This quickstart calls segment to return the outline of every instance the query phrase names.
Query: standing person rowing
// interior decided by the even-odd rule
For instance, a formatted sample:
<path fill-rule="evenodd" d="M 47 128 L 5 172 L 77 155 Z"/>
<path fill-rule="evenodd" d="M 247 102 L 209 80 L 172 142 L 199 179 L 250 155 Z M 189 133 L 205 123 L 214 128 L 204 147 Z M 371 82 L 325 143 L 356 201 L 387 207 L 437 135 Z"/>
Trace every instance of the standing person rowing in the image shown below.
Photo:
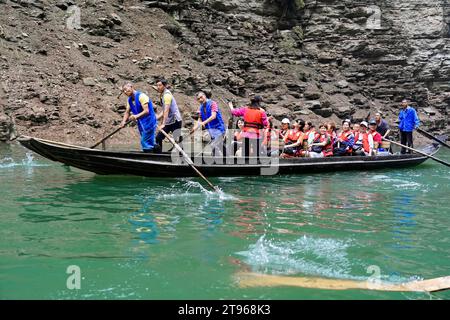
<path fill-rule="evenodd" d="M 141 146 L 144 152 L 155 152 L 155 133 L 157 125 L 157 122 L 152 102 L 147 95 L 139 91 L 135 90 L 132 83 L 126 83 L 122 88 L 123 93 L 128 96 L 126 110 L 120 127 L 124 127 L 129 120 L 136 122 L 141 136 Z"/>
<path fill-rule="evenodd" d="M 157 90 L 160 94 L 159 98 L 163 111 L 157 116 L 157 120 L 163 119 L 159 128 L 163 130 L 167 133 L 173 133 L 174 140 L 177 142 L 180 142 L 182 122 L 182 118 L 176 101 L 174 97 L 168 88 L 168 84 L 165 79 L 161 79 L 156 82 Z M 156 137 L 156 142 L 158 150 L 162 150 L 162 142 L 165 137 L 163 133 L 159 132 Z"/>
<path fill-rule="evenodd" d="M 221 113 L 218 106 L 217 102 L 207 98 L 205 92 L 198 92 L 196 96 L 197 100 L 200 104 L 199 110 L 200 116 L 197 122 L 194 126 L 193 131 L 197 130 L 200 126 L 200 128 L 206 127 L 211 138 L 211 147 L 213 156 L 219 155 L 219 156 L 223 155 L 223 142 L 226 129 Z"/>
<path fill-rule="evenodd" d="M 413 148 L 413 130 L 418 128 L 420 124 L 420 121 L 418 117 L 415 109 L 408 104 L 408 100 L 404 99 L 401 103 L 401 110 L 398 117 L 399 123 L 398 128 L 399 126 L 400 134 L 401 144 Z M 402 147 L 401 154 L 410 153 L 412 152 L 406 149 Z"/>

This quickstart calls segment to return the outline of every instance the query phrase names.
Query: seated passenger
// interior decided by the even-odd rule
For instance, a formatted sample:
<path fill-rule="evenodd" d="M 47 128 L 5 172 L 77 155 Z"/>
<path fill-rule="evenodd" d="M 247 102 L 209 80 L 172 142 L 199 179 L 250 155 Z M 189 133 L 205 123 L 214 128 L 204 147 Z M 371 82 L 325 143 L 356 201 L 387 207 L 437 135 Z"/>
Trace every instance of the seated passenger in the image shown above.
<path fill-rule="evenodd" d="M 377 155 L 379 151 L 383 152 L 388 151 L 381 148 L 382 141 L 382 137 L 381 135 L 377 130 L 377 123 L 375 119 L 371 119 L 369 122 L 369 135 L 371 135 L 372 136 L 374 145 L 373 152 L 374 155 Z"/>
<path fill-rule="evenodd" d="M 273 117 L 270 115 L 268 115 L 269 126 L 264 129 L 264 135 L 262 145 L 265 154 L 269 156 L 275 151 L 277 156 L 278 155 L 279 149 L 279 130 L 275 128 L 274 129 L 273 121 Z"/>
<path fill-rule="evenodd" d="M 319 128 L 320 133 L 316 133 L 314 137 L 313 142 L 309 145 L 309 149 L 308 156 L 314 158 L 328 157 L 333 155 L 332 143 L 330 135 L 327 132 L 327 127 L 325 124 L 321 124 Z"/>
<path fill-rule="evenodd" d="M 352 130 L 354 135 L 357 135 L 355 134 L 360 132 L 360 124 L 356 123 L 354 125 L 353 123 Z"/>
<path fill-rule="evenodd" d="M 281 130 L 279 132 L 279 139 L 282 140 L 283 140 L 286 134 L 289 130 L 290 120 L 287 118 L 283 118 L 281 122 Z"/>
<path fill-rule="evenodd" d="M 284 141 L 285 145 L 281 157 L 286 158 L 290 157 L 297 156 L 297 152 L 302 148 L 303 140 L 303 132 L 302 130 L 304 126 L 304 122 L 300 122 L 294 121 L 292 126 L 294 127 L 289 130 L 285 136 Z"/>
<path fill-rule="evenodd" d="M 368 125 L 366 121 L 362 121 L 360 124 L 360 131 L 356 133 L 355 134 L 355 142 L 353 146 L 353 155 L 360 156 L 371 155 L 373 151 L 374 146 L 373 142 L 373 138 L 367 131 Z"/>
<path fill-rule="evenodd" d="M 309 121 L 305 123 L 303 131 L 303 148 L 298 152 L 299 156 L 306 157 L 308 152 L 308 146 L 313 142 L 315 133 L 315 127 L 313 123 Z"/>
<path fill-rule="evenodd" d="M 332 147 L 334 150 L 334 146 L 337 141 L 336 127 L 336 123 L 332 121 L 331 121 L 326 124 L 327 128 L 327 132 L 331 139 Z"/>
<path fill-rule="evenodd" d="M 336 123 L 332 121 L 331 121 L 326 124 L 327 128 L 327 132 L 331 139 L 332 139 L 332 144 L 333 142 L 333 145 L 337 138 L 336 129 Z"/>
<path fill-rule="evenodd" d="M 344 121 L 343 124 L 342 128 L 342 132 L 338 135 L 334 150 L 334 155 L 339 156 L 351 155 L 352 153 L 352 148 L 355 142 L 354 135 L 353 133 L 350 129 L 350 122 L 348 121 Z"/>
<path fill-rule="evenodd" d="M 232 145 L 233 155 L 235 155 L 239 156 L 239 154 L 238 154 L 242 146 L 242 134 L 244 125 L 244 121 L 243 119 L 239 119 L 237 123 L 237 129 L 234 133 L 234 135 Z"/>

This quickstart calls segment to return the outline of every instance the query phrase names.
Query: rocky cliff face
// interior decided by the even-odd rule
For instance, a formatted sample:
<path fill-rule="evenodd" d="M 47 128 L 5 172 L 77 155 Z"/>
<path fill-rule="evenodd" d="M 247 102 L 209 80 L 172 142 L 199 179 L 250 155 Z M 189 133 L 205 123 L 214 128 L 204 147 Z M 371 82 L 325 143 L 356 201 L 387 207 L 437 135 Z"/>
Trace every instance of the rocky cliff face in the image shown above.
<path fill-rule="evenodd" d="M 411 98 L 420 111 L 423 122 L 433 129 L 448 129 L 448 112 L 450 89 L 450 63 L 449 18 L 450 6 L 447 1 L 433 0 L 427 2 L 411 0 L 396 1 L 350 0 L 306 0 L 304 8 L 298 8 L 297 12 L 288 14 L 274 1 L 206 1 L 207 8 L 180 1 L 176 11 L 172 11 L 180 27 L 173 33 L 180 43 L 183 50 L 205 65 L 219 67 L 212 73 L 205 72 L 204 86 L 207 82 L 225 87 L 236 95 L 243 96 L 257 93 L 265 96 L 269 111 L 280 118 L 285 116 L 322 119 L 329 118 L 335 121 L 348 117 L 360 120 L 366 117 L 369 111 L 382 110 L 392 122 L 396 116 L 399 101 L 404 98 Z M 162 3 L 153 1 L 146 4 L 158 6 Z"/>
<path fill-rule="evenodd" d="M 225 109 L 222 97 L 245 103 L 252 94 L 262 94 L 267 108 L 278 120 L 285 116 L 316 121 L 331 120 L 338 122 L 347 117 L 360 120 L 380 109 L 392 123 L 396 117 L 399 101 L 405 97 L 412 99 L 424 124 L 434 131 L 450 133 L 448 111 L 450 100 L 450 6 L 447 0 L 291 0 L 189 0 L 143 1 L 0 0 L 0 82 L 0 111 L 7 115 L 1 123 L 15 123 L 17 132 L 72 142 L 93 141 L 119 123 L 125 100 L 116 100 L 119 84 L 131 80 L 155 99 L 156 95 L 149 86 L 159 75 L 168 78 L 184 111 L 186 124 L 192 121 L 188 114 L 196 107 L 191 95 L 198 90 L 209 90 Z M 136 138 L 136 130 L 131 129 L 121 139 L 128 141 Z"/>

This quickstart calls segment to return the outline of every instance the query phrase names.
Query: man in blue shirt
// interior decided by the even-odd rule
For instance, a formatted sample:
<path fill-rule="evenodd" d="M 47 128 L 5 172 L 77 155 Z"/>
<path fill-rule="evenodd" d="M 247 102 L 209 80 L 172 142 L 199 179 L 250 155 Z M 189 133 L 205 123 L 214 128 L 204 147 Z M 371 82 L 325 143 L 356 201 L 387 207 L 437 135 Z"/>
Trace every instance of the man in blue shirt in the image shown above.
<path fill-rule="evenodd" d="M 134 89 L 133 84 L 127 82 L 122 89 L 126 96 L 128 96 L 126 111 L 125 111 L 121 125 L 123 128 L 129 119 L 136 122 L 141 136 L 141 145 L 144 152 L 155 152 L 155 133 L 157 125 L 157 121 L 152 102 L 147 95 Z"/>
<path fill-rule="evenodd" d="M 222 155 L 223 141 L 226 129 L 222 116 L 217 103 L 212 100 L 207 98 L 205 92 L 197 92 L 197 100 L 200 104 L 199 112 L 200 116 L 198 120 L 193 129 L 194 132 L 197 128 L 201 128 L 205 127 L 208 131 L 211 138 L 211 147 L 213 156 Z"/>
<path fill-rule="evenodd" d="M 401 103 L 401 110 L 398 117 L 400 134 L 401 144 L 406 145 L 411 148 L 413 148 L 413 130 L 419 128 L 420 121 L 418 117 L 415 109 L 408 105 L 408 102 L 405 98 Z M 406 149 L 406 147 L 401 149 L 401 154 L 410 153 L 412 152 Z"/>

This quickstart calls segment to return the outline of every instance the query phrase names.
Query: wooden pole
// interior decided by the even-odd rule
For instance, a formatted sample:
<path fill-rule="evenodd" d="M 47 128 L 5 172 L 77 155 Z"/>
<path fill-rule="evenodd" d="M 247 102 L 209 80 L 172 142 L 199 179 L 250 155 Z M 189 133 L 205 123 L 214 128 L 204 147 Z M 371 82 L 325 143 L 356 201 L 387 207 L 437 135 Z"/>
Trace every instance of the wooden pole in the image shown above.
<path fill-rule="evenodd" d="M 435 141 L 448 148 L 450 148 L 450 145 L 434 136 L 431 133 L 427 132 L 426 131 L 419 128 L 417 128 L 417 131 L 426 137 Z"/>
<path fill-rule="evenodd" d="M 415 152 L 432 159 L 436 161 L 449 167 L 450 167 L 450 164 L 444 161 L 433 156 L 412 148 L 385 138 L 383 138 L 381 139 L 402 147 Z"/>
<path fill-rule="evenodd" d="M 121 126 L 106 136 L 104 137 L 100 140 L 90 147 L 90 149 L 93 149 L 102 143 L 110 137 L 119 131 L 131 122 L 131 120 L 128 120 L 123 127 Z"/>
<path fill-rule="evenodd" d="M 160 129 L 160 131 L 184 157 L 186 161 L 191 167 L 214 191 L 219 192 L 221 192 L 220 191 L 217 186 L 215 186 L 197 169 L 194 164 L 190 158 L 180 146 L 175 142 L 173 138 L 168 135 L 163 129 Z"/>
<path fill-rule="evenodd" d="M 262 274 L 246 272 L 242 272 L 235 275 L 237 279 L 240 287 L 263 287 L 290 286 L 306 288 L 312 288 L 332 290 L 340 290 L 359 289 L 385 291 L 410 292 L 435 292 L 450 289 L 450 276 L 442 277 L 419 281 L 413 281 L 404 283 L 396 284 L 387 283 L 379 281 L 360 281 L 341 279 L 317 278 L 301 277 L 274 275 Z"/>

